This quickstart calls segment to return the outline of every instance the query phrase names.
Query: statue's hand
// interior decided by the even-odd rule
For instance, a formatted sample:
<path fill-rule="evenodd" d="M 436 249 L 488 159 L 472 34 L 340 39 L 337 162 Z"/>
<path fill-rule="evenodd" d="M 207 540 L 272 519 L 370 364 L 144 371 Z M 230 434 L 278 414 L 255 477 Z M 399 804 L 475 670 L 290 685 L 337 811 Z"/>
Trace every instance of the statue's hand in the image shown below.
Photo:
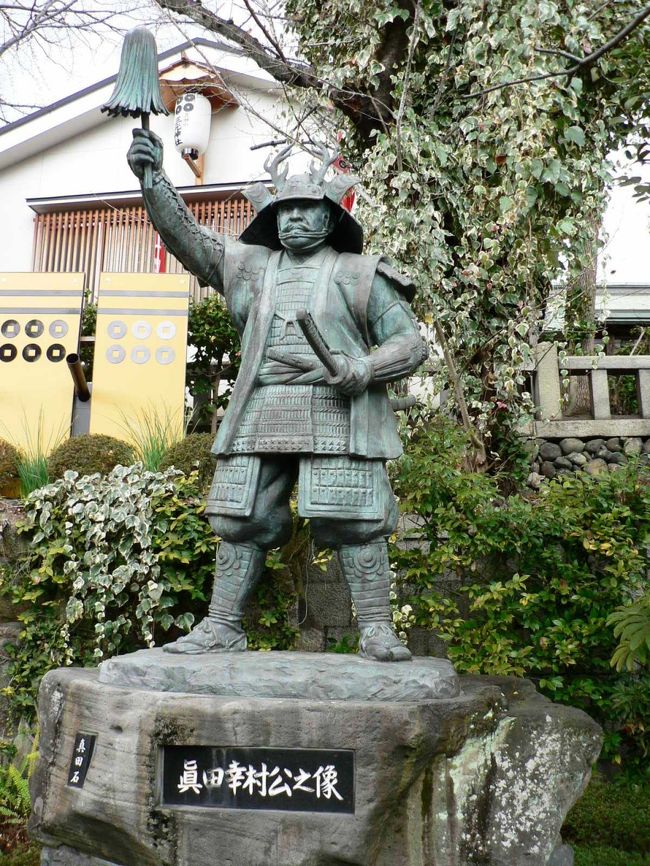
<path fill-rule="evenodd" d="M 325 371 L 324 375 L 325 381 L 347 396 L 357 396 L 365 391 L 372 377 L 372 369 L 368 358 L 352 358 L 343 354 L 334 353 L 333 357 L 337 367 L 337 373 L 332 375 Z"/>
<path fill-rule="evenodd" d="M 151 131 L 138 128 L 133 130 L 133 141 L 127 154 L 127 160 L 131 169 L 139 180 L 143 180 L 146 166 L 151 166 L 152 171 L 161 171 L 163 155 L 163 144 L 160 138 Z"/>

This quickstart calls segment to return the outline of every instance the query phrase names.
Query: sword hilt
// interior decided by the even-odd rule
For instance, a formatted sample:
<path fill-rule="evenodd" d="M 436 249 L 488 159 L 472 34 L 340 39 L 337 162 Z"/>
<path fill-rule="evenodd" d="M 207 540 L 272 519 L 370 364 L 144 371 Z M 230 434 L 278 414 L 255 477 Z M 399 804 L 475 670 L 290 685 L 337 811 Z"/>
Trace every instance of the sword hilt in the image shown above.
<path fill-rule="evenodd" d="M 320 332 L 310 313 L 305 308 L 297 311 L 296 316 L 296 320 L 306 339 L 317 357 L 331 376 L 336 376 L 338 372 L 338 367 L 331 351 Z"/>

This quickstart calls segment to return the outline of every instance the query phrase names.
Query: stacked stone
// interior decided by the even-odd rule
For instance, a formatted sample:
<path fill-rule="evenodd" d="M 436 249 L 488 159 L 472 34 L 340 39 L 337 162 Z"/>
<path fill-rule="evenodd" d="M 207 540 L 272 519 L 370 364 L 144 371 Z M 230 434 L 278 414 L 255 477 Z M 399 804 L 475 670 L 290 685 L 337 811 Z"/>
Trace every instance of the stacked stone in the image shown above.
<path fill-rule="evenodd" d="M 592 475 L 598 475 L 607 472 L 617 471 L 631 457 L 639 457 L 650 461 L 650 437 L 644 441 L 641 437 L 620 437 L 580 439 L 572 436 L 557 441 L 547 440 L 538 440 L 532 447 L 533 462 L 528 480 L 529 487 L 538 488 L 547 479 L 579 471 L 584 471 Z"/>

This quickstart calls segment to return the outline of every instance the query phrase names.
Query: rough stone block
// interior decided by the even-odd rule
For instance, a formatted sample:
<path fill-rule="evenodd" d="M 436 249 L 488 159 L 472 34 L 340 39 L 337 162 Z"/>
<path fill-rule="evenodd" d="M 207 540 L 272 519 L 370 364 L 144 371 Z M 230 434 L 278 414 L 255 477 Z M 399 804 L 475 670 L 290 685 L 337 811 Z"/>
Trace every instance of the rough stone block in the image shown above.
<path fill-rule="evenodd" d="M 322 627 L 331 626 L 350 626 L 352 621 L 352 612 L 350 592 L 346 584 L 341 580 L 337 582 L 327 582 L 309 583 L 305 588 L 306 622 L 310 624 Z"/>
<path fill-rule="evenodd" d="M 574 437 L 566 437 L 559 443 L 563 454 L 568 455 L 571 453 L 579 453 L 583 451 L 585 447 L 585 445 L 583 441 Z"/>
<path fill-rule="evenodd" d="M 623 450 L 625 454 L 630 456 L 634 455 L 638 455 L 642 452 L 643 444 L 642 439 L 638 437 L 630 437 L 624 440 Z"/>
<path fill-rule="evenodd" d="M 45 866 L 229 866 L 488 866 L 546 866 L 558 850 L 559 831 L 565 815 L 585 786 L 602 741 L 599 727 L 581 711 L 552 704 L 523 679 L 461 677 L 461 694 L 451 698 L 420 702 L 250 698 L 144 690 L 99 683 L 97 671 L 64 669 L 48 673 L 42 683 L 40 699 L 41 740 L 39 761 L 31 781 L 34 806 L 30 834 L 46 846 Z M 162 806 L 159 753 L 164 745 L 196 745 L 351 750 L 355 753 L 355 801 L 353 814 Z M 83 788 L 66 785 L 77 732 L 96 733 L 95 749 Z M 407 663 L 393 666 L 405 672 Z"/>
<path fill-rule="evenodd" d="M 569 845 L 559 844 L 554 850 L 548 863 L 548 866 L 574 866 L 574 856 L 573 851 Z"/>
<path fill-rule="evenodd" d="M 558 444 L 551 442 L 544 442 L 541 446 L 539 450 L 540 457 L 545 461 L 553 461 L 562 456 L 562 450 Z"/>
<path fill-rule="evenodd" d="M 543 476 L 550 479 L 555 477 L 557 471 L 555 466 L 553 462 L 546 460 L 541 464 L 540 471 Z"/>
<path fill-rule="evenodd" d="M 598 475 L 603 472 L 607 471 L 607 465 L 606 461 L 600 458 L 596 458 L 588 461 L 584 468 L 584 470 L 591 475 Z"/>
<path fill-rule="evenodd" d="M 585 445 L 585 449 L 589 454 L 594 455 L 598 453 L 605 445 L 605 440 L 601 438 L 597 438 L 587 442 Z"/>
<path fill-rule="evenodd" d="M 46 847 L 42 850 L 41 859 L 41 866 L 119 866 L 119 864 L 85 854 L 77 850 L 64 846 L 57 848 Z"/>
<path fill-rule="evenodd" d="M 296 640 L 295 649 L 300 652 L 323 652 L 325 649 L 325 640 L 324 631 L 319 628 L 307 628 L 301 627 Z"/>
<path fill-rule="evenodd" d="M 23 507 L 21 501 L 0 499 L 0 560 L 13 561 L 23 553 L 27 545 L 24 537 L 17 534 L 17 525 L 23 517 Z"/>
<path fill-rule="evenodd" d="M 414 656 L 432 656 L 440 658 L 446 657 L 447 651 L 447 644 L 433 632 L 428 629 L 413 627 L 408 634 L 408 646 Z"/>

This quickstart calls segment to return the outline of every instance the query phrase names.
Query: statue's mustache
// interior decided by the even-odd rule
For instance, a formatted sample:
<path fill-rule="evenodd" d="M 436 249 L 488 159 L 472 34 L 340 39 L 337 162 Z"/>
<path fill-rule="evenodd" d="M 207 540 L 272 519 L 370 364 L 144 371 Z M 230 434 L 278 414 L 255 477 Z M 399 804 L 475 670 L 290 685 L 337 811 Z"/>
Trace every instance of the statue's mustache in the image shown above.
<path fill-rule="evenodd" d="M 305 226 L 292 225 L 279 230 L 278 234 L 281 239 L 287 237 L 298 235 L 305 237 L 326 237 L 329 233 L 329 229 L 312 230 Z"/>

